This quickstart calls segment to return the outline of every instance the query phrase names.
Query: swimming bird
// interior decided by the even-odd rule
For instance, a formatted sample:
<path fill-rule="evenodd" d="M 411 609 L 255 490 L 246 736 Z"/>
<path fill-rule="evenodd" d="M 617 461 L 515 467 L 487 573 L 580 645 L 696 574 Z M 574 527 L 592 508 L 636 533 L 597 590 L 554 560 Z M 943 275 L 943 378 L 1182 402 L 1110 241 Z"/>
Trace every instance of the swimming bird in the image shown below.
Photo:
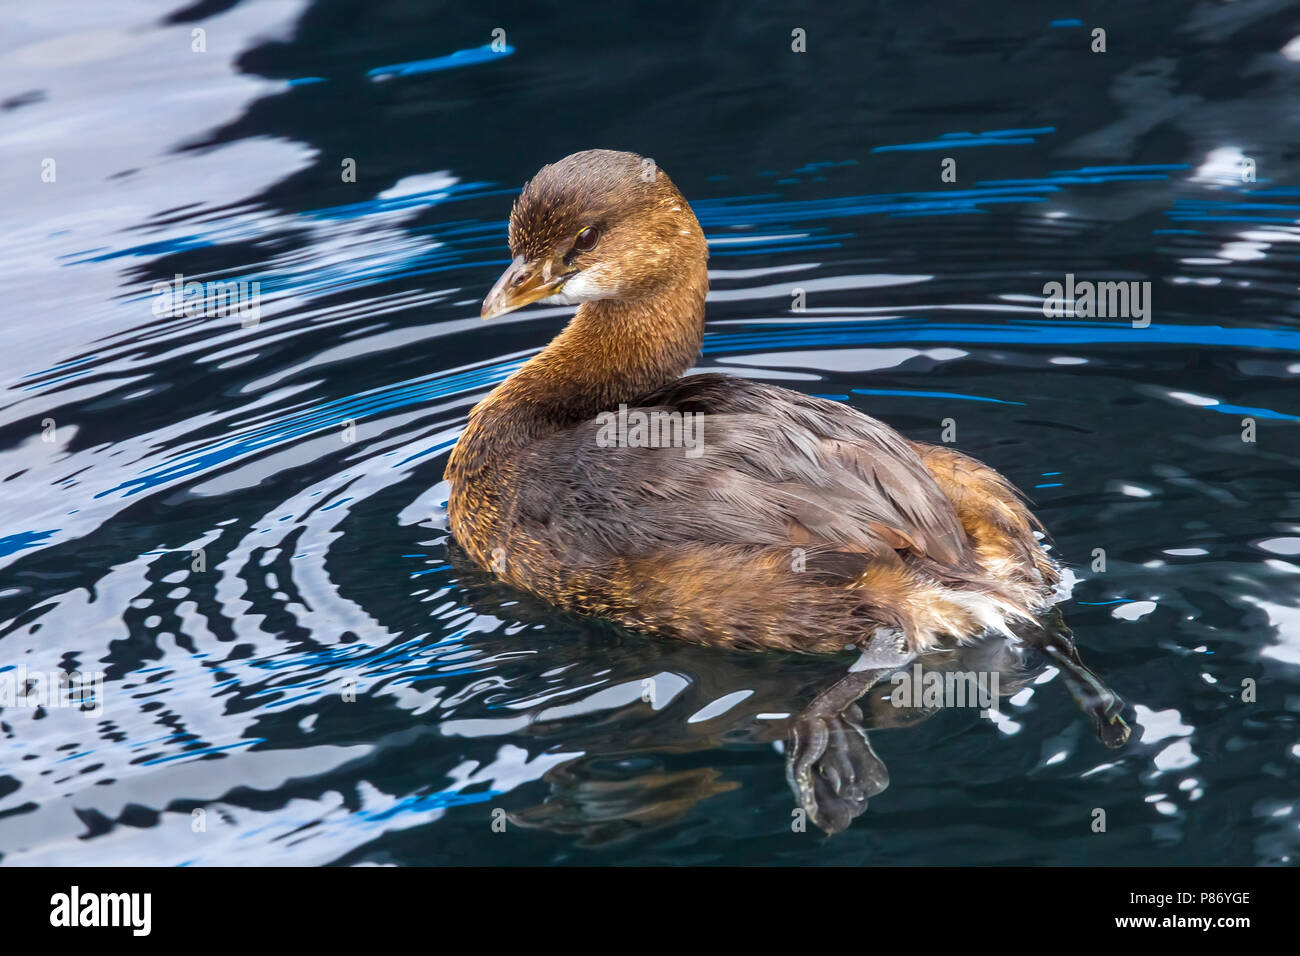
<path fill-rule="evenodd" d="M 685 376 L 701 351 L 708 286 L 706 238 L 690 206 L 663 170 L 635 153 L 589 149 L 542 168 L 522 190 L 510 214 L 508 240 L 513 260 L 482 303 L 485 320 L 534 303 L 574 304 L 577 312 L 552 342 L 474 407 L 447 464 L 449 524 L 455 539 L 477 566 L 561 609 L 610 620 L 631 629 L 714 646 L 820 653 L 867 647 L 882 634 L 911 654 L 1013 628 L 1051 606 L 1060 571 L 1043 548 L 1043 529 L 1013 485 L 994 469 L 948 446 L 922 443 L 847 405 L 731 375 L 710 373 Z"/>

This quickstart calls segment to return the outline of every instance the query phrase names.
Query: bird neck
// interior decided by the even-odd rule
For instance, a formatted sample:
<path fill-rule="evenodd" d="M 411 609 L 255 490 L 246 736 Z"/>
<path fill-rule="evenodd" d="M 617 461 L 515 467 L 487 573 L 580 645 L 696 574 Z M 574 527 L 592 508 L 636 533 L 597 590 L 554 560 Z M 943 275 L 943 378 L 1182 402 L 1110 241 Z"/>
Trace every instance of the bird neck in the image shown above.
<path fill-rule="evenodd" d="M 545 434 L 594 418 L 600 411 L 617 411 L 620 404 L 629 404 L 680 377 L 697 359 L 703 338 L 704 303 L 708 287 L 706 266 L 701 263 L 656 294 L 633 300 L 606 299 L 584 302 L 564 330 L 548 345 L 471 411 L 469 426 L 453 452 L 453 470 L 483 456 L 489 444 L 499 451 L 517 448 Z"/>

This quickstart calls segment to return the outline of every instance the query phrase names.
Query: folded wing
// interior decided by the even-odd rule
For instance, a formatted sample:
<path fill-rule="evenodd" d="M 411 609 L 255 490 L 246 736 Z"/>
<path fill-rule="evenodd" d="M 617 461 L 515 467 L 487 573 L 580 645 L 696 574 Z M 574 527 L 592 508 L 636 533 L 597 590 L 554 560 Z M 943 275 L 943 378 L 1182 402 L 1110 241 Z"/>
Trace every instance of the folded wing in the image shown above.
<path fill-rule="evenodd" d="M 601 421 L 584 422 L 533 445 L 518 464 L 514 520 L 537 542 L 595 565 L 627 555 L 653 555 L 695 543 L 802 548 L 879 558 L 909 556 L 957 572 L 971 569 L 970 545 L 952 506 L 908 443 L 885 424 L 841 404 L 719 374 L 687 377 L 644 399 L 633 412 L 696 415 L 683 433 L 694 447 L 611 447 Z"/>

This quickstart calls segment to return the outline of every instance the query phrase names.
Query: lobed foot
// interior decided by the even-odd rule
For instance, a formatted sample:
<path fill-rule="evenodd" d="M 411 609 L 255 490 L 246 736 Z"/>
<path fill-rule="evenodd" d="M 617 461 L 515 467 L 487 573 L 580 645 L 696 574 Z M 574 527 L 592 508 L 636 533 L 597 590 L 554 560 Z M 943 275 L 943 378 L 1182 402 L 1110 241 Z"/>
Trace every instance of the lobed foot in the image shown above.
<path fill-rule="evenodd" d="M 875 796 L 887 788 L 889 782 L 887 769 L 872 749 L 863 728 L 861 711 L 854 704 L 841 714 L 804 713 L 795 723 L 790 732 L 786 756 L 787 779 L 798 801 L 813 822 L 828 834 L 839 833 L 865 811 L 869 797 Z"/>
<path fill-rule="evenodd" d="M 790 727 L 786 749 L 786 768 L 787 780 L 797 800 L 817 826 L 829 834 L 839 833 L 866 810 L 868 799 L 884 791 L 889 783 L 888 770 L 871 748 L 864 728 L 862 711 L 855 702 L 881 680 L 896 670 L 896 666 L 853 671 L 817 697 Z"/>
<path fill-rule="evenodd" d="M 1082 662 L 1069 630 L 1064 625 L 1058 611 L 1053 626 L 1043 630 L 1037 641 L 1042 650 L 1061 672 L 1067 687 L 1080 709 L 1092 719 L 1097 738 L 1108 748 L 1116 749 L 1124 745 L 1130 737 L 1131 729 L 1123 717 L 1124 701 Z"/>

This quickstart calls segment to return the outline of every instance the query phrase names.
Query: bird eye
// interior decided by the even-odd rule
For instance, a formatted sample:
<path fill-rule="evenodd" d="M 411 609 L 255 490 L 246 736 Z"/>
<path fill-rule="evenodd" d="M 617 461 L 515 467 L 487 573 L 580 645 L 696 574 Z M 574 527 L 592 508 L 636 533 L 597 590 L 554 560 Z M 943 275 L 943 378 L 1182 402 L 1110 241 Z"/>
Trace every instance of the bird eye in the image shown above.
<path fill-rule="evenodd" d="M 578 233 L 575 239 L 573 247 L 574 251 L 579 252 L 586 252 L 594 248 L 598 241 L 599 237 L 599 230 L 594 227 L 586 227 Z"/>

